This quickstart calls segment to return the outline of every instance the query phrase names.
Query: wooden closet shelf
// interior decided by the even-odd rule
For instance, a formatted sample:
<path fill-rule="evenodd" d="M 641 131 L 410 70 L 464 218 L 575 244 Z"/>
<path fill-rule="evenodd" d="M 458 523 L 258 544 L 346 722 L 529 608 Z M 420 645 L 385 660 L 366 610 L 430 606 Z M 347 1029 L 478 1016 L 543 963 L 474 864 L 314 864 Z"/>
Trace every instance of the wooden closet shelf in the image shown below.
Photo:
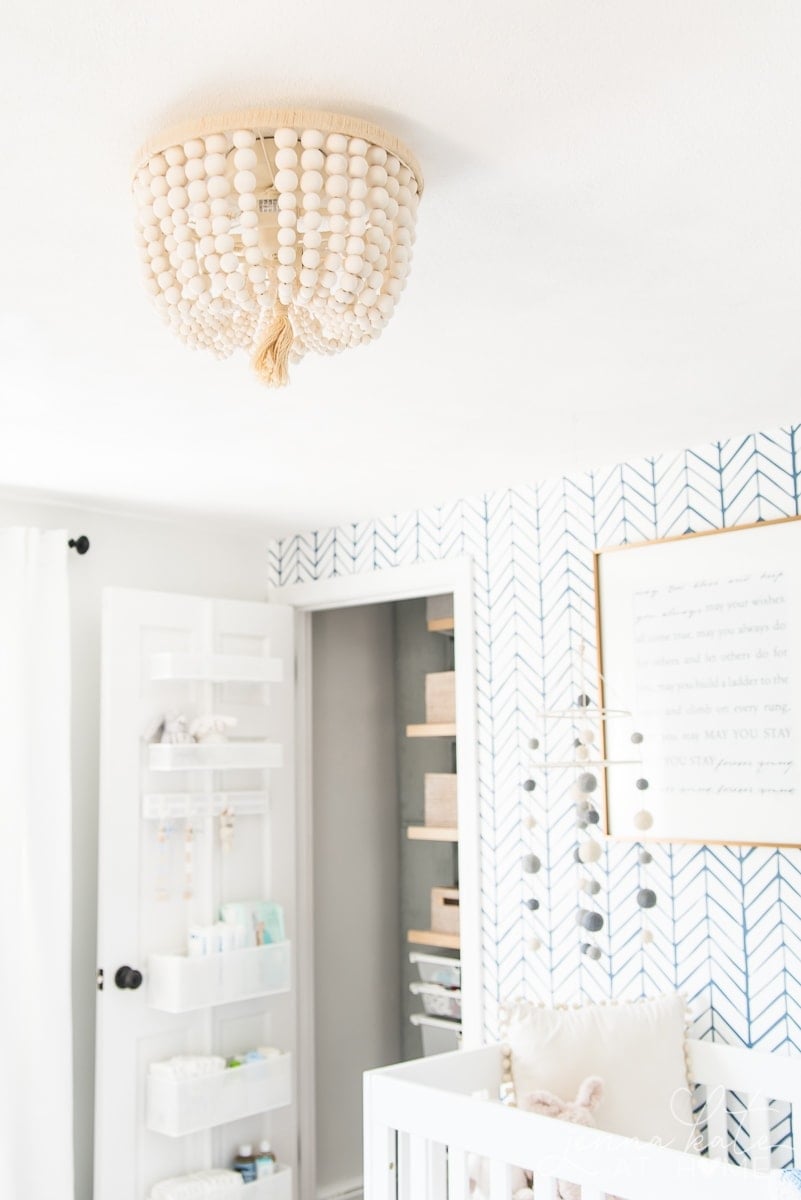
<path fill-rule="evenodd" d="M 413 944 L 439 947 L 456 950 L 460 949 L 460 936 L 456 934 L 443 933 L 429 930 L 409 930 L 407 934 L 407 941 Z"/>
<path fill-rule="evenodd" d="M 411 840 L 417 840 L 443 842 L 458 842 L 458 828 L 454 826 L 415 825 L 407 827 L 407 837 Z"/>
<path fill-rule="evenodd" d="M 428 632 L 436 632 L 449 633 L 454 631 L 455 627 L 453 615 L 445 617 L 429 619 L 427 623 Z"/>
<path fill-rule="evenodd" d="M 439 723 L 437 724 L 423 724 L 407 725 L 406 731 L 407 737 L 423 738 L 440 737 L 456 737 L 456 723 Z"/>

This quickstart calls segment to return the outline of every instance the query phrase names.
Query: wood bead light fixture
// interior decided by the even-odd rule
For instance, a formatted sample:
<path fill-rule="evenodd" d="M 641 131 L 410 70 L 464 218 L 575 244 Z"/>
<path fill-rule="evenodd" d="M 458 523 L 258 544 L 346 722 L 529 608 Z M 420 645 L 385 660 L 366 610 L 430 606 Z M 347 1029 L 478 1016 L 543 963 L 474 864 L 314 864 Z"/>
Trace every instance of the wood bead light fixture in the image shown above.
<path fill-rule="evenodd" d="M 410 267 L 418 203 L 424 181 L 413 154 L 386 131 L 356 118 L 315 111 L 253 110 L 197 121 L 191 126 L 170 130 L 139 152 L 133 183 L 145 284 L 163 318 L 183 341 L 225 358 L 238 348 L 251 353 L 256 374 L 271 387 L 288 383 L 288 363 L 297 362 L 309 351 L 328 355 L 375 340 L 386 325 L 405 286 Z"/>

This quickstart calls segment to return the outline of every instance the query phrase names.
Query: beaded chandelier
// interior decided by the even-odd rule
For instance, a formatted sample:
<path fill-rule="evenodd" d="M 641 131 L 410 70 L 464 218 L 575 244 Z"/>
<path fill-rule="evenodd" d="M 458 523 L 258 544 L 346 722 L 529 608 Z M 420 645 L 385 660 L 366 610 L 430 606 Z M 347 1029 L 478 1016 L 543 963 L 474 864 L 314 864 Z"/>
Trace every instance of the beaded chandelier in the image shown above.
<path fill-rule="evenodd" d="M 358 119 L 323 112 L 255 110 L 196 121 L 193 126 L 170 130 L 139 153 L 133 186 L 145 282 L 162 317 L 184 342 L 226 358 L 238 348 L 251 352 L 256 373 L 270 386 L 287 384 L 289 366 L 310 351 L 326 355 L 375 340 L 385 327 L 404 288 L 411 261 L 417 208 L 424 181 L 413 154 L 389 133 Z"/>

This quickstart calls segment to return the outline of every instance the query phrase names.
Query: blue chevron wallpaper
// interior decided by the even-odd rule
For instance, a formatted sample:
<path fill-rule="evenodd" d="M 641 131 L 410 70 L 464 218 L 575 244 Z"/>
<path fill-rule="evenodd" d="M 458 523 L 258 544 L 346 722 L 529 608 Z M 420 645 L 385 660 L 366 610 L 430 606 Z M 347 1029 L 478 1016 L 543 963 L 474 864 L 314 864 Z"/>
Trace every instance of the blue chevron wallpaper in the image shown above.
<path fill-rule="evenodd" d="M 698 1016 L 696 1033 L 771 1050 L 801 1046 L 801 852 L 748 847 L 655 845 L 649 879 L 660 898 L 651 920 L 655 943 L 644 949 L 635 897 L 639 882 L 636 846 L 609 843 L 602 864 L 606 926 L 599 943 L 605 952 L 597 963 L 581 954 L 575 919 L 579 870 L 574 861 L 576 837 L 574 806 L 568 795 L 550 797 L 546 825 L 528 834 L 522 822 L 531 751 L 528 747 L 537 711 L 574 704 L 576 648 L 583 639 L 594 649 L 592 548 L 799 514 L 801 425 L 573 477 L 497 492 L 432 509 L 284 538 L 269 546 L 269 573 L 274 586 L 469 554 L 475 563 L 480 795 L 482 840 L 483 982 L 488 1037 L 496 1034 L 499 1003 L 518 995 L 557 1000 L 631 998 L 677 987 L 688 995 Z M 536 885 L 542 908 L 534 915 L 524 906 L 532 884 L 521 876 L 521 857 L 534 837 L 544 862 Z M 541 936 L 542 947 L 531 949 L 532 934 Z"/>

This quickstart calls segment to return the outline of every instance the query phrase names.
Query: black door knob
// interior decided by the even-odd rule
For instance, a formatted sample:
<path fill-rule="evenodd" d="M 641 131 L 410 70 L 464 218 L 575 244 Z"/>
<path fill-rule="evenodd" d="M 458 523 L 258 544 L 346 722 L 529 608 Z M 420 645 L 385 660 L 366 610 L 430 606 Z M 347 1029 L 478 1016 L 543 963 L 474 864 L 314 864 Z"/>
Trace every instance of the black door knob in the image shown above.
<path fill-rule="evenodd" d="M 139 988 L 143 979 L 142 973 L 136 969 L 125 965 L 118 968 L 115 974 L 115 983 L 118 988 L 123 989 L 127 988 L 134 990 Z"/>

